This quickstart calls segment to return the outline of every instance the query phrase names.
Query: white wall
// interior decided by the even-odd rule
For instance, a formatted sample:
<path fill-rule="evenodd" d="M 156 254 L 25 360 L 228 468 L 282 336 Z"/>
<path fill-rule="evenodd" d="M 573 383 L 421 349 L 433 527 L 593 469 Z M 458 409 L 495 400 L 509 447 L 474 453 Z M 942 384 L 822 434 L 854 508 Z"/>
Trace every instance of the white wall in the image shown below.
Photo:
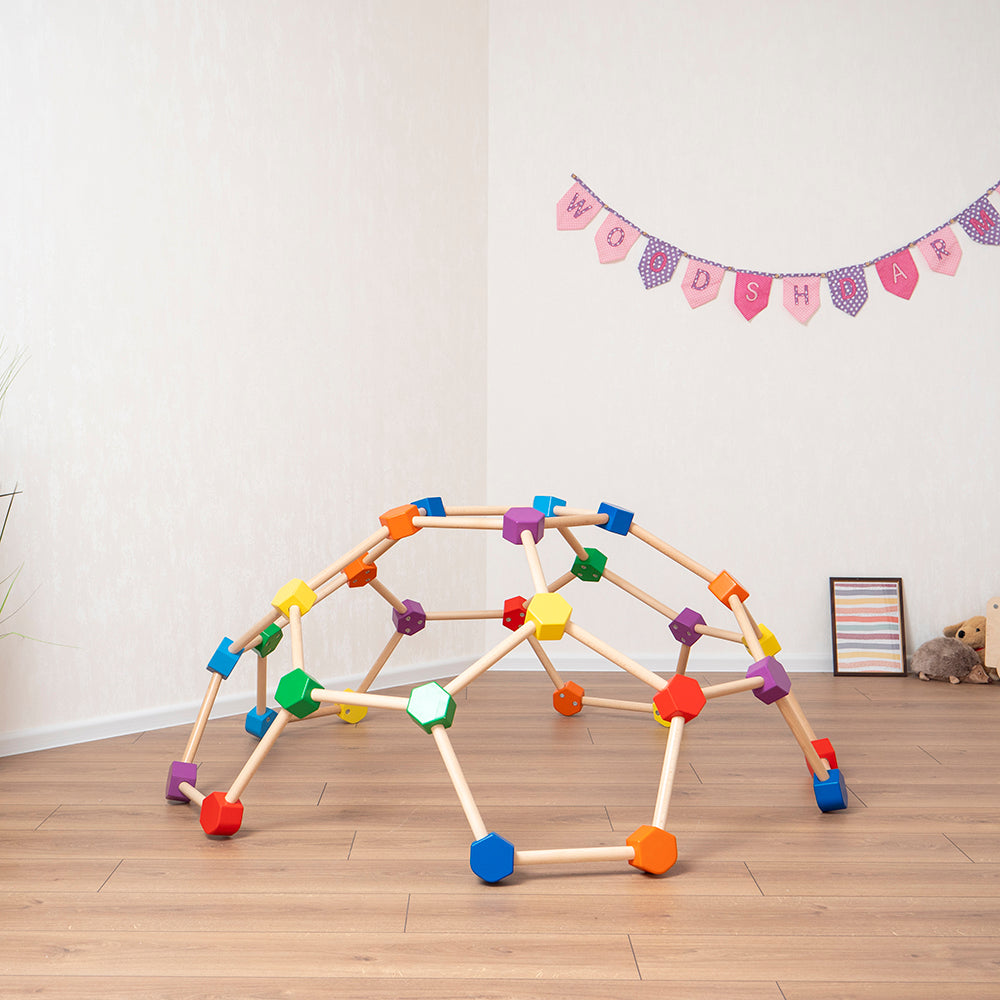
<path fill-rule="evenodd" d="M 377 529 L 383 510 L 432 493 L 458 503 L 478 502 L 485 490 L 486 6 L 457 0 L 355 2 L 7 2 L 0 7 L 0 337 L 31 356 L 9 395 L 3 419 L 0 487 L 22 487 L 0 553 L 0 577 L 24 564 L 8 608 L 27 602 L 3 627 L 44 641 L 0 638 L 0 731 L 6 751 L 135 727 L 143 718 L 188 720 L 206 687 L 204 664 L 224 634 L 235 635 L 264 615 L 277 588 L 291 577 L 309 578 Z M 438 607 L 477 603 L 484 587 L 482 546 L 418 537 L 385 556 L 381 572 L 392 590 Z M 350 591 L 323 608 L 326 621 L 307 628 L 307 666 L 322 679 L 362 675 L 392 631 L 389 608 L 372 593 Z M 394 663 L 434 662 L 481 648 L 480 631 L 429 629 L 397 652 Z M 255 657 L 247 655 L 226 690 L 252 690 Z M 447 557 L 451 573 L 426 572 Z"/>
<path fill-rule="evenodd" d="M 782 641 L 787 665 L 830 669 L 829 576 L 902 576 L 911 650 L 950 622 L 978 612 L 1000 588 L 997 523 L 1000 251 L 961 238 L 965 254 L 956 278 L 935 275 L 920 262 L 921 280 L 910 302 L 888 295 L 868 268 L 869 302 L 855 319 L 834 309 L 828 297 L 806 328 L 784 312 L 777 282 L 769 309 L 748 324 L 734 308 L 732 274 L 716 302 L 692 311 L 680 291 L 685 260 L 671 283 L 646 292 L 636 271 L 644 239 L 624 263 L 599 265 L 593 241 L 600 219 L 582 232 L 556 232 L 555 205 L 578 173 L 607 203 L 648 231 L 700 255 L 740 267 L 779 271 L 821 270 L 865 261 L 922 235 L 968 205 L 1000 177 L 995 45 L 1000 29 L 1000 7 L 992 3 L 883 2 L 716 4 L 508 0 L 490 5 L 490 127 L 489 493 L 499 503 L 529 503 L 535 493 L 553 493 L 586 508 L 607 500 L 636 510 L 636 520 L 713 570 L 727 569 L 751 590 L 751 609 Z M 635 655 L 675 655 L 662 618 L 601 588 L 566 590 L 580 623 Z M 609 552 L 615 569 L 677 608 L 689 604 L 724 626 L 729 616 L 696 578 L 672 573 L 635 542 L 599 533 L 584 542 Z M 490 579 L 512 591 L 529 585 L 522 558 L 500 546 L 489 549 Z M 569 551 L 556 545 L 545 566 L 552 577 L 569 568 Z M 579 651 L 564 641 L 554 657 Z"/>

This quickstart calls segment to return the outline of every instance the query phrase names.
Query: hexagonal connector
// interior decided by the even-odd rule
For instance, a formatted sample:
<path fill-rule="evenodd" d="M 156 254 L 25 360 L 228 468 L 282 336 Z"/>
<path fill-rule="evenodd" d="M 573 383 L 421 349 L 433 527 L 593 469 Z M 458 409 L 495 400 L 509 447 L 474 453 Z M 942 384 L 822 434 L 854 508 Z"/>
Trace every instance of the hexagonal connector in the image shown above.
<path fill-rule="evenodd" d="M 436 682 L 431 682 L 413 689 L 410 693 L 405 712 L 428 733 L 438 724 L 448 728 L 452 725 L 457 705 L 449 692 Z"/>
<path fill-rule="evenodd" d="M 561 639 L 572 614 L 572 606 L 559 594 L 542 592 L 533 596 L 526 609 L 526 620 L 533 622 L 536 627 L 535 634 L 537 639 L 544 641 Z"/>

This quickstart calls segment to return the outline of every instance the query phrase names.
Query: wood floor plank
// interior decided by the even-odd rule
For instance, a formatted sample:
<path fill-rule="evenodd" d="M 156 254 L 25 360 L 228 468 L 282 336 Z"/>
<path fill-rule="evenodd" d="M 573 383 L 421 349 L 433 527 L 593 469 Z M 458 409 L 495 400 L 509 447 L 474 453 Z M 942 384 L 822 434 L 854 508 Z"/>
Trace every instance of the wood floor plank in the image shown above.
<path fill-rule="evenodd" d="M 333 996 L 345 1000 L 534 1000 L 567 1000 L 566 982 L 529 979 L 462 979 L 456 978 L 392 980 L 377 978 L 280 978 L 280 983 L 269 979 L 234 977 L 215 979 L 174 975 L 167 977 L 64 976 L 41 981 L 35 976 L 4 976 L 5 1000 L 134 1000 L 250 1000 L 328 1000 Z M 708 982 L 672 982 L 669 1000 L 784 1000 L 776 983 Z M 575 1000 L 664 1000 L 663 983 L 619 980 L 573 981 L 571 992 Z M 971 985 L 967 1000 L 988 1000 Z M 930 996 L 918 996 L 915 1000 L 931 1000 Z"/>
<path fill-rule="evenodd" d="M 470 894 L 413 893 L 407 917 L 407 930 L 452 934 L 472 926 L 485 926 L 498 931 L 577 933 L 650 933 L 737 936 L 752 928 L 766 928 L 771 936 L 837 938 L 845 936 L 956 937 L 994 937 L 1000 918 L 1000 897 L 950 899 L 935 897 L 884 898 L 737 896 L 699 896 L 668 893 L 625 893 L 558 898 L 545 894 L 500 897 Z"/>
<path fill-rule="evenodd" d="M 749 868 L 764 895 L 791 895 L 802 896 L 843 894 L 861 897 L 906 897 L 911 896 L 992 897 L 1000 894 L 1000 864 L 946 863 L 927 865 L 911 860 L 894 858 L 883 863 L 827 863 L 820 860 L 809 862 L 756 862 Z"/>
<path fill-rule="evenodd" d="M 635 980 L 639 978 L 627 935 L 589 935 L 586 949 L 575 947 L 573 939 L 554 934 L 537 935 L 465 933 L 449 936 L 415 933 L 325 933 L 303 934 L 287 932 L 242 933 L 226 930 L 207 935 L 187 932 L 89 932 L 11 931 L 0 938 L 0 975 L 95 976 L 114 968 L 120 975 L 165 976 L 181 967 L 186 975 L 209 978 L 239 976 L 279 979 L 306 976 L 359 976 L 384 980 L 420 978 L 607 980 Z"/>
<path fill-rule="evenodd" d="M 69 864 L 63 859 L 11 859 L 0 856 L 0 892 L 41 890 L 46 891 L 88 891 L 97 892 L 112 875 L 120 863 L 120 859 L 98 860 L 78 859 Z"/>
<path fill-rule="evenodd" d="M 929 980 L 995 984 L 1000 980 L 1000 955 L 996 954 L 996 938 L 870 937 L 845 935 L 830 942 L 829 948 L 804 948 L 802 937 L 754 934 L 721 937 L 717 935 L 666 935 L 632 934 L 631 939 L 643 980 L 714 979 L 737 970 L 748 980 L 831 980 L 836 977 L 872 982 L 884 981 L 897 982 L 913 976 L 915 966 Z"/>
<path fill-rule="evenodd" d="M 321 894 L 302 892 L 283 900 L 280 883 L 263 883 L 230 893 L 201 893 L 190 887 L 184 892 L 152 895 L 140 893 L 96 892 L 9 892 L 0 894 L 0 931 L 109 932 L 113 931 L 153 933 L 197 932 L 211 935 L 221 928 L 257 933 L 270 932 L 278 919 L 284 931 L 304 933 L 334 932 L 347 933 L 403 932 L 407 920 L 408 895 L 404 893 L 353 893 L 344 889 Z"/>

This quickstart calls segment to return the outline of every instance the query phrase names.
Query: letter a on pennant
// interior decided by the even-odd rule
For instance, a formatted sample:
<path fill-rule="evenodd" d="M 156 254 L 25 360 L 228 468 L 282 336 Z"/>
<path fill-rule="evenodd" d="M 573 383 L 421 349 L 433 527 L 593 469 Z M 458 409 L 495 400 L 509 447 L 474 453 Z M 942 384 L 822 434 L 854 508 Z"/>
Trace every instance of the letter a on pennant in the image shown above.
<path fill-rule="evenodd" d="M 876 265 L 876 270 L 883 285 L 888 292 L 908 300 L 911 296 L 919 279 L 916 266 L 909 249 L 904 249 L 893 255 L 878 261 Z"/>
<path fill-rule="evenodd" d="M 1000 215 L 985 195 L 960 214 L 958 219 L 966 233 L 970 238 L 980 243 L 990 245 L 1000 245 Z"/>
<path fill-rule="evenodd" d="M 639 230 L 617 215 L 609 212 L 607 217 L 596 234 L 595 240 L 600 263 L 616 262 L 624 259 L 641 234 Z"/>
<path fill-rule="evenodd" d="M 746 320 L 750 321 L 766 307 L 768 303 L 772 282 L 771 276 L 767 275 L 739 272 L 736 276 L 734 303 Z"/>
<path fill-rule="evenodd" d="M 937 230 L 918 242 L 918 246 L 922 253 L 929 267 L 935 272 L 951 276 L 955 275 L 962 256 L 962 249 L 950 226 L 944 226 Z"/>
<path fill-rule="evenodd" d="M 868 292 L 863 265 L 852 265 L 847 267 L 828 272 L 827 279 L 833 304 L 839 309 L 846 312 L 852 316 L 856 316 L 867 300 Z"/>
<path fill-rule="evenodd" d="M 692 309 L 700 306 L 715 299 L 719 292 L 724 274 L 723 268 L 716 265 L 692 259 L 689 264 L 683 280 L 683 291 Z"/>
<path fill-rule="evenodd" d="M 585 228 L 600 211 L 603 206 L 598 200 L 593 197 L 578 183 L 574 184 L 557 204 L 556 212 L 557 230 L 579 230 Z"/>
<path fill-rule="evenodd" d="M 784 280 L 783 304 L 796 320 L 803 324 L 807 323 L 820 306 L 820 278 L 816 276 L 788 276 Z"/>

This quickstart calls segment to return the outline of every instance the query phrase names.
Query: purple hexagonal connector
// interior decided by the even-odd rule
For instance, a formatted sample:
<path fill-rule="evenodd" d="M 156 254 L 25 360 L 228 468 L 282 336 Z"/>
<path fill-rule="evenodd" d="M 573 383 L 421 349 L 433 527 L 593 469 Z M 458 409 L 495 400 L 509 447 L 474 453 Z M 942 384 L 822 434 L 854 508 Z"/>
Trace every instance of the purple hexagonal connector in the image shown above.
<path fill-rule="evenodd" d="M 764 685 L 753 690 L 753 695 L 765 704 L 771 704 L 791 693 L 791 682 L 783 666 L 773 657 L 769 656 L 760 661 L 755 662 L 747 672 L 747 678 L 758 677 L 764 678 Z"/>
<path fill-rule="evenodd" d="M 402 634 L 411 635 L 423 629 L 426 624 L 426 615 L 421 604 L 413 600 L 405 600 L 401 603 L 408 609 L 404 613 L 394 608 L 392 613 L 393 622 L 397 632 Z"/>
<path fill-rule="evenodd" d="M 197 774 L 197 764 L 179 761 L 172 761 L 168 773 L 165 796 L 169 801 L 188 802 L 188 798 L 179 788 L 179 784 L 185 782 L 196 788 Z"/>
<path fill-rule="evenodd" d="M 523 531 L 528 530 L 537 544 L 543 537 L 545 516 L 542 512 L 530 507 L 511 507 L 504 516 L 502 532 L 504 539 L 518 545 L 522 544 L 521 535 Z"/>
<path fill-rule="evenodd" d="M 695 630 L 695 626 L 700 625 L 705 626 L 705 619 L 698 613 L 689 608 L 684 608 L 670 624 L 669 629 L 677 640 L 687 646 L 691 646 L 701 638 L 701 634 Z"/>

